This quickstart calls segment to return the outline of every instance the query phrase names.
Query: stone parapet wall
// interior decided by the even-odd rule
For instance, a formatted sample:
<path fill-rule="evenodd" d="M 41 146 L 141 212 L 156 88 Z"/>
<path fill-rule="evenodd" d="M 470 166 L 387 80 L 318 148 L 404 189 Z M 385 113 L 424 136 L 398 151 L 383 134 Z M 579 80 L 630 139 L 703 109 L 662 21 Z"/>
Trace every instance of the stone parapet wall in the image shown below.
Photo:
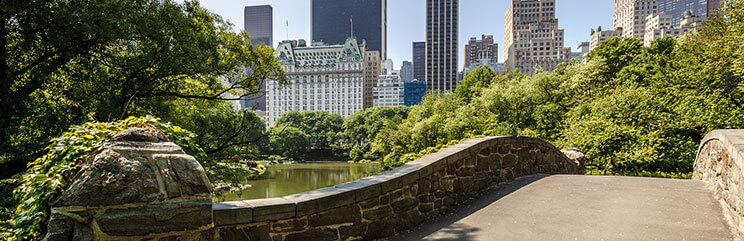
<path fill-rule="evenodd" d="M 443 213 L 475 195 L 480 191 L 503 184 L 518 177 L 540 173 L 553 174 L 584 174 L 584 169 L 580 159 L 571 160 L 550 144 L 539 139 L 520 137 L 488 137 L 465 141 L 406 164 L 399 168 L 355 181 L 313 191 L 276 198 L 217 203 L 213 204 L 214 222 L 219 240 L 366 240 L 387 237 L 422 223 Z"/>
<path fill-rule="evenodd" d="M 707 134 L 701 143 L 694 166 L 693 179 L 701 180 L 705 182 L 708 188 L 712 190 L 714 197 L 720 201 L 723 207 L 724 215 L 735 233 L 740 238 L 744 237 L 744 177 L 741 172 L 744 165 L 744 130 L 717 130 Z"/>

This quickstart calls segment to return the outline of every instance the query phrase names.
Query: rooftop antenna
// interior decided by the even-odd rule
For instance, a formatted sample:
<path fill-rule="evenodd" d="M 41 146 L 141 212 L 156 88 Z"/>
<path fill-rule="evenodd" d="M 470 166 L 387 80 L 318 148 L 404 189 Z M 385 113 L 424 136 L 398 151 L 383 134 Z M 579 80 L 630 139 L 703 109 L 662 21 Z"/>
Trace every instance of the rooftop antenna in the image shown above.
<path fill-rule="evenodd" d="M 286 37 L 285 39 L 289 40 L 288 33 L 289 26 L 288 19 L 286 21 Z"/>
<path fill-rule="evenodd" d="M 350 16 L 351 30 L 351 35 L 352 39 L 354 37 L 353 30 L 353 15 Z"/>

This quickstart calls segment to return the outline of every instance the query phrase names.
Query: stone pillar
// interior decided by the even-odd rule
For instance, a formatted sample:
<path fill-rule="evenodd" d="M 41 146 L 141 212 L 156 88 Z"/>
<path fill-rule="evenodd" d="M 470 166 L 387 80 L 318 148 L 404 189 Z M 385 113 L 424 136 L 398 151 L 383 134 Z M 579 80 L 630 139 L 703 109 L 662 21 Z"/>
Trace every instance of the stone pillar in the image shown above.
<path fill-rule="evenodd" d="M 584 167 L 586 160 L 586 158 L 584 154 L 577 148 L 567 148 L 560 151 L 562 152 L 562 153 L 580 167 Z"/>
<path fill-rule="evenodd" d="M 192 156 L 188 155 L 177 145 L 169 140 L 164 133 L 156 129 L 140 128 L 133 128 L 121 132 L 105 142 L 101 151 L 86 162 L 74 178 L 71 185 L 62 195 L 51 202 L 51 215 L 45 240 L 214 240 L 215 236 L 213 220 L 211 193 L 211 185 L 202 167 Z"/>

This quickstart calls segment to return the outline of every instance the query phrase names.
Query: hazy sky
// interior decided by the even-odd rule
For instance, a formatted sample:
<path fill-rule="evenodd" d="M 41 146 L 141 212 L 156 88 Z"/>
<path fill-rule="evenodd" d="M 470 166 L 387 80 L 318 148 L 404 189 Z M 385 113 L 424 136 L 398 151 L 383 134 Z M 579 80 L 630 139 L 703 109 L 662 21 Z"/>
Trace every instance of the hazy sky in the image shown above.
<path fill-rule="evenodd" d="M 242 30 L 244 21 L 243 12 L 244 6 L 269 4 L 273 7 L 274 25 L 274 36 L 275 46 L 280 41 L 286 39 L 310 39 L 310 0 L 200 0 L 201 5 L 211 11 L 219 14 L 235 25 L 236 30 Z M 412 41 L 423 41 L 425 37 L 425 0 L 388 0 L 388 57 L 394 60 L 395 68 L 399 68 L 403 60 L 411 61 L 411 53 Z M 565 45 L 575 51 L 577 44 L 583 41 L 588 41 L 590 28 L 595 28 L 600 25 L 605 29 L 612 29 L 613 0 L 557 0 L 556 15 L 559 20 L 559 28 L 565 29 Z M 504 16 L 510 0 L 460 0 L 459 65 L 463 68 L 463 52 L 464 46 L 471 37 L 480 38 L 481 34 L 493 35 L 499 46 L 499 61 L 503 63 Z M 285 21 L 289 21 L 288 29 Z"/>

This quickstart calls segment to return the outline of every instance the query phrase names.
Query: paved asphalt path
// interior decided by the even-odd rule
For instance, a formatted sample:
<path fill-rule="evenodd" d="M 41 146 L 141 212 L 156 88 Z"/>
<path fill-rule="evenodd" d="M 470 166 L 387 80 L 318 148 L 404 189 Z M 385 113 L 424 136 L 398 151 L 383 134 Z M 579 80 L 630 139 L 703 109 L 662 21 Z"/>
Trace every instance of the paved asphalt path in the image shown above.
<path fill-rule="evenodd" d="M 460 206 L 452 213 L 431 221 L 408 232 L 399 234 L 389 240 L 593 240 L 734 240 L 723 216 L 720 204 L 700 181 L 629 177 L 554 175 L 556 176 L 540 175 L 518 179 L 502 187 L 489 190 Z"/>

